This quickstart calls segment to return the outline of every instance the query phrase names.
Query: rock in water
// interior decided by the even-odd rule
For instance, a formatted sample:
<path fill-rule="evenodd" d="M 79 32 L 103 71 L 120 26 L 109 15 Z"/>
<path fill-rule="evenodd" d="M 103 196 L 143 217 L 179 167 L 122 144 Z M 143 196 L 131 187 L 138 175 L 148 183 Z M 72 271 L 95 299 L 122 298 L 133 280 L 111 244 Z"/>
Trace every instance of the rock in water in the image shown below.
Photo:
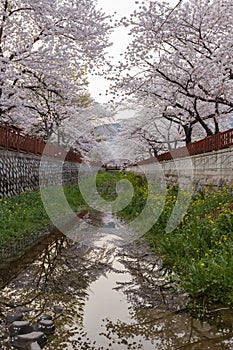
<path fill-rule="evenodd" d="M 16 312 L 21 313 L 28 313 L 34 310 L 34 308 L 24 307 L 18 307 L 17 309 L 16 307 Z"/>
<path fill-rule="evenodd" d="M 41 350 L 41 349 L 40 345 L 36 342 L 35 342 L 31 344 L 30 345 L 28 348 L 30 350 Z"/>
<path fill-rule="evenodd" d="M 9 332 L 10 336 L 14 336 L 20 334 L 24 334 L 32 332 L 32 328 L 29 323 L 28 321 L 14 321 L 14 322 L 10 324 L 9 328 Z"/>
<path fill-rule="evenodd" d="M 19 312 L 15 312 L 17 313 L 11 313 L 7 314 L 6 319 L 6 323 L 9 324 L 14 322 L 15 321 L 21 321 L 23 318 L 23 314 Z"/>
<path fill-rule="evenodd" d="M 38 324 L 38 330 L 43 332 L 47 335 L 54 333 L 55 329 L 55 326 L 52 320 L 41 320 Z"/>
<path fill-rule="evenodd" d="M 41 314 L 38 318 L 38 322 L 42 321 L 43 320 L 52 320 L 52 316 L 49 314 Z"/>
<path fill-rule="evenodd" d="M 62 314 L 63 312 L 63 307 L 59 305 L 55 305 L 57 306 L 54 306 L 54 312 L 57 314 Z"/>
<path fill-rule="evenodd" d="M 11 339 L 10 345 L 20 348 L 25 348 L 30 347 L 32 343 L 39 342 L 37 343 L 41 345 L 46 343 L 47 338 L 43 332 L 39 332 L 33 332 L 16 336 Z"/>

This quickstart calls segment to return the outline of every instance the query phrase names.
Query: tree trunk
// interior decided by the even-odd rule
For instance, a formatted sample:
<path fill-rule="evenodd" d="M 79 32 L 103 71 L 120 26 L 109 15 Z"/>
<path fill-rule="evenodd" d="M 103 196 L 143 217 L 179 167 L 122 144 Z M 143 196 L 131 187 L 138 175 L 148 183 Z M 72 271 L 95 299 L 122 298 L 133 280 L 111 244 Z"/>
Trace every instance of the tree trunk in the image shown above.
<path fill-rule="evenodd" d="M 214 116 L 213 120 L 214 118 L 215 132 L 214 131 L 215 134 L 219 133 L 220 129 L 219 131 L 219 124 L 216 118 Z"/>
<path fill-rule="evenodd" d="M 204 129 L 206 131 L 206 135 L 209 136 L 213 135 L 213 132 L 205 122 L 198 116 L 196 116 L 196 118 L 197 120 Z"/>
<path fill-rule="evenodd" d="M 191 143 L 192 141 L 192 127 L 187 125 L 182 125 L 183 128 L 185 133 L 185 139 L 186 145 Z"/>
<path fill-rule="evenodd" d="M 211 129 L 209 127 L 204 121 L 201 117 L 198 111 L 198 105 L 197 107 L 198 99 L 196 98 L 195 97 L 194 102 L 195 118 L 200 124 L 204 129 L 206 132 L 207 136 L 209 136 L 213 135 L 213 133 Z"/>

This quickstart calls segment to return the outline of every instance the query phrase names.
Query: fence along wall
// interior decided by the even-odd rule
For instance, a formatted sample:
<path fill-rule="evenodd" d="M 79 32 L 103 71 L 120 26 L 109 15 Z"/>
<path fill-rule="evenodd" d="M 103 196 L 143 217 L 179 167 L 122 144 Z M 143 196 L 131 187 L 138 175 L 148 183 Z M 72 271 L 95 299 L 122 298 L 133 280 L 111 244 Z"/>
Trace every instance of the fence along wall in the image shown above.
<path fill-rule="evenodd" d="M 44 155 L 51 156 L 62 159 L 66 158 L 67 161 L 81 162 L 82 161 L 80 156 L 77 152 L 67 151 L 63 148 L 59 146 L 53 144 L 49 142 L 46 143 L 44 140 L 28 135 L 23 134 L 21 130 L 17 127 L 9 126 L 0 126 L 0 149 L 12 151 L 38 155 Z"/>
<path fill-rule="evenodd" d="M 181 147 L 172 150 L 172 155 L 170 152 L 166 152 L 157 156 L 157 160 L 161 162 L 167 160 L 171 160 L 175 158 L 180 158 L 184 157 L 188 155 L 191 156 L 214 151 L 227 148 L 233 146 L 233 128 L 228 130 L 212 135 L 200 140 L 189 144 L 183 147 Z"/>
<path fill-rule="evenodd" d="M 178 158 L 173 160 L 158 162 L 154 159 L 140 162 L 139 165 L 126 169 L 136 173 L 144 173 L 148 176 L 155 179 L 159 182 L 164 181 L 169 185 L 178 184 L 182 187 L 188 187 L 192 185 L 197 189 L 199 189 L 210 186 L 215 186 L 220 189 L 225 184 L 229 184 L 233 185 L 233 147 L 221 150 L 189 157 Z"/>
<path fill-rule="evenodd" d="M 40 156 L 27 154 L 0 150 L 0 198 L 10 197 L 25 191 L 34 191 L 38 189 L 40 184 L 44 186 L 59 184 L 61 178 L 63 184 L 78 183 L 78 163 L 73 162 L 63 161 L 54 157 L 49 157 L 43 158 L 43 170 L 40 175 L 39 172 L 41 158 Z M 41 178 L 38 176 L 41 175 Z"/>

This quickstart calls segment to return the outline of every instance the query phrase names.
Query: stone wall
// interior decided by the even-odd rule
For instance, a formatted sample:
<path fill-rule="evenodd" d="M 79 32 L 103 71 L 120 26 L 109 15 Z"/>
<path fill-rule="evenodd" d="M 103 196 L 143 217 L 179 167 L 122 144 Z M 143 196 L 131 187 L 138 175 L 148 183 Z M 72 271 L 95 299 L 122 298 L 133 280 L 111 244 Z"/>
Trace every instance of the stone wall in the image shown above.
<path fill-rule="evenodd" d="M 19 193 L 27 191 L 33 191 L 37 189 L 41 186 L 53 185 L 63 183 L 61 184 L 76 183 L 78 180 L 78 163 L 64 162 L 53 157 L 43 158 L 43 163 L 39 156 L 25 154 L 7 151 L 0 151 L 0 198 L 6 197 L 10 197 Z"/>
<path fill-rule="evenodd" d="M 126 170 L 138 173 L 145 173 L 145 175 L 156 179 L 160 182 L 163 181 L 170 185 L 174 184 L 178 184 L 182 187 L 186 187 L 193 186 L 198 189 L 209 186 L 213 186 L 220 188 L 225 184 L 233 185 L 233 146 L 231 148 L 193 156 L 176 159 L 172 161 L 166 161 L 159 163 L 155 161 L 153 162 L 141 162 L 140 166 L 133 167 Z"/>
<path fill-rule="evenodd" d="M 50 185 L 76 183 L 78 182 L 78 173 L 79 163 L 64 162 L 53 157 L 46 157 L 41 163 L 41 158 L 37 156 L 7 151 L 0 151 L 0 198 L 12 196 L 25 191 L 33 191 L 39 188 L 39 186 L 46 186 Z M 160 163 L 156 161 L 127 169 L 137 173 L 144 173 L 148 176 L 167 183 L 168 184 L 178 184 L 184 188 L 191 185 L 199 188 L 211 185 L 221 188 L 224 183 L 233 184 L 233 148 L 229 148 L 224 150 L 216 151 L 204 154 L 167 161 Z"/>

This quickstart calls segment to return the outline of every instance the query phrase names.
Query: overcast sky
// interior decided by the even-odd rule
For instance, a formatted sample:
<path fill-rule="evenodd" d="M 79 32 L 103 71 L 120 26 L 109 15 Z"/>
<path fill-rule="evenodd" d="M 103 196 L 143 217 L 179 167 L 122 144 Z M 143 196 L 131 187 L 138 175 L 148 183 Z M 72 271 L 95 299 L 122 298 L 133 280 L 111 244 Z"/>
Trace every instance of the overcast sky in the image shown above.
<path fill-rule="evenodd" d="M 98 7 L 103 9 L 106 14 L 113 14 L 114 12 L 118 13 L 115 15 L 119 18 L 126 16 L 128 17 L 130 13 L 132 13 L 137 5 L 135 5 L 135 0 L 98 0 Z M 110 48 L 110 52 L 111 56 L 114 56 L 116 63 L 120 58 L 120 53 L 124 52 L 128 42 L 127 32 L 125 28 L 120 28 L 115 31 L 110 37 L 110 41 L 113 42 L 113 46 Z M 98 102 L 102 103 L 106 103 L 108 99 L 105 95 L 105 92 L 108 87 L 108 82 L 104 78 L 96 76 L 89 76 L 89 83 L 90 81 L 89 89 L 92 97 Z M 179 0 L 167 0 L 172 4 L 176 4 Z M 98 95 L 102 93 L 102 96 Z"/>
<path fill-rule="evenodd" d="M 124 16 L 128 16 L 133 10 L 135 6 L 135 0 L 98 0 L 98 7 L 102 8 L 106 14 L 114 14 L 114 12 L 117 12 L 116 17 L 120 18 Z M 111 56 L 115 56 L 114 57 L 117 62 L 120 58 L 120 53 L 123 53 L 127 45 L 128 41 L 127 33 L 125 28 L 120 28 L 115 31 L 110 37 L 110 41 L 113 42 L 113 46 L 109 49 Z M 103 95 L 105 95 L 105 91 L 108 87 L 108 82 L 106 82 L 104 78 L 96 76 L 89 76 L 89 83 L 90 81 L 89 89 L 92 96 L 94 98 L 101 103 L 107 102 L 107 97 Z M 101 92 L 102 96 L 98 96 Z"/>

